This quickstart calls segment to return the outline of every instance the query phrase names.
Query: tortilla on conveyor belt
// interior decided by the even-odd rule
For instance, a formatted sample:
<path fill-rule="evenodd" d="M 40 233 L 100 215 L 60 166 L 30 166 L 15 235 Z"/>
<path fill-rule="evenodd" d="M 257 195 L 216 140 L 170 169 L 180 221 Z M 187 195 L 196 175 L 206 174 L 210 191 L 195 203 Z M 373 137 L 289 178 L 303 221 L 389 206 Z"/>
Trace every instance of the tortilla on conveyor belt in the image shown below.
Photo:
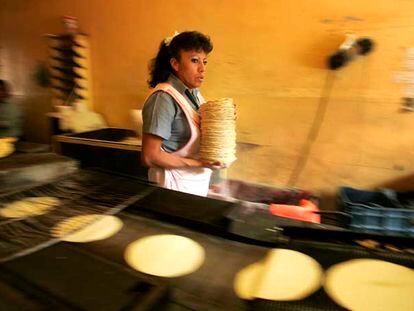
<path fill-rule="evenodd" d="M 202 246 L 196 242 L 188 238 L 182 236 L 165 234 L 166 235 L 157 235 L 145 237 L 134 242 L 128 245 L 124 255 L 126 262 L 133 268 L 141 272 L 152 275 L 163 277 L 177 277 L 192 273 L 198 269 L 203 264 L 205 256 L 205 252 Z"/>
<path fill-rule="evenodd" d="M 43 196 L 45 197 L 30 197 L 10 203 L 6 204 L 3 208 L 0 209 L 0 216 L 8 218 L 22 218 L 34 216 L 42 215 L 48 212 L 52 209 L 60 204 L 59 198 Z"/>
<path fill-rule="evenodd" d="M 400 265 L 380 260 L 372 259 L 354 259 L 334 265 L 327 270 L 324 288 L 328 295 L 336 302 L 347 309 L 368 311 L 373 310 L 414 310 L 414 270 Z"/>
<path fill-rule="evenodd" d="M 71 242 L 84 243 L 101 240 L 111 237 L 121 230 L 123 223 L 118 217 L 110 215 L 91 214 L 87 215 L 82 215 L 69 218 L 57 224 L 51 231 L 52 236 L 59 238 L 64 241 Z"/>
<path fill-rule="evenodd" d="M 257 284 L 259 280 L 263 270 L 263 265 L 260 261 L 247 266 L 237 273 L 234 282 L 234 289 L 238 297 L 243 299 L 250 300 L 255 298 L 254 296 L 255 284 Z"/>
<path fill-rule="evenodd" d="M 234 282 L 234 289 L 236 293 L 240 298 L 249 300 L 257 298 L 271 300 L 283 301 L 300 300 L 310 295 L 322 286 L 323 270 L 317 261 L 305 254 L 296 251 L 285 249 L 274 249 L 269 251 L 268 255 L 262 261 L 251 264 L 240 271 L 236 276 Z"/>

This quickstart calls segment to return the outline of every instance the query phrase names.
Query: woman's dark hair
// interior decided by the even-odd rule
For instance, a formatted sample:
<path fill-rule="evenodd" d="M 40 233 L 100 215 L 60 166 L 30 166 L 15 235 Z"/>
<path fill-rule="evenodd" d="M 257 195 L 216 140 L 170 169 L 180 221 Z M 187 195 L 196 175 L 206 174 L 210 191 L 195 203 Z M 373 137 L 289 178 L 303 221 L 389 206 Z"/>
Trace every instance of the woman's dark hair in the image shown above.
<path fill-rule="evenodd" d="M 170 62 L 171 57 L 179 60 L 181 50 L 188 51 L 194 50 L 195 51 L 202 51 L 209 54 L 212 51 L 213 47 L 209 37 L 197 31 L 186 31 L 175 36 L 171 41 L 168 46 L 163 39 L 160 45 L 159 50 L 155 58 L 151 60 L 149 68 L 150 70 L 150 78 L 148 81 L 149 86 L 153 88 L 159 83 L 165 82 L 173 71 Z"/>

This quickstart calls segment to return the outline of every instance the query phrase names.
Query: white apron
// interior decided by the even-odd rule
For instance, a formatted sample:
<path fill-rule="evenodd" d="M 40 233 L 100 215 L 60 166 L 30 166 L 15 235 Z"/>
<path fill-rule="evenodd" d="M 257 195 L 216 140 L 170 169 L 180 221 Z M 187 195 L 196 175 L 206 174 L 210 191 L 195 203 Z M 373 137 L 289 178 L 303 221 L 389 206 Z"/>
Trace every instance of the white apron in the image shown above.
<path fill-rule="evenodd" d="M 158 168 L 149 168 L 148 176 L 149 180 L 156 183 L 160 186 L 169 189 L 188 193 L 201 196 L 207 196 L 212 169 L 201 167 L 194 167 L 170 169 Z M 177 91 L 174 87 L 167 83 L 161 83 L 156 86 L 150 95 L 158 91 L 163 91 L 171 95 L 182 109 L 188 122 L 190 129 L 190 138 L 184 146 L 178 150 L 172 153 L 181 157 L 185 157 L 196 158 L 199 150 L 200 132 L 200 120 L 199 116 L 192 108 L 184 96 Z M 205 102 L 199 92 L 199 96 L 200 102 Z"/>

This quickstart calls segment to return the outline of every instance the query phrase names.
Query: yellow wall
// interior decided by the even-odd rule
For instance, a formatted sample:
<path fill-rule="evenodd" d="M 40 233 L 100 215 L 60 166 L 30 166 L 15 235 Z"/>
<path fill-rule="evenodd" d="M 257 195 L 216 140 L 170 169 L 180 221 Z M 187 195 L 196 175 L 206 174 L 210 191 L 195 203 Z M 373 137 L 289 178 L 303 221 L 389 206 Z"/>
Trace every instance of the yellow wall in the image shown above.
<path fill-rule="evenodd" d="M 238 161 L 227 171 L 230 177 L 282 186 L 289 185 L 324 191 L 332 191 L 336 186 L 346 184 L 363 187 L 391 184 L 410 175 L 413 170 L 414 142 L 414 113 L 400 113 L 400 99 L 403 95 L 402 85 L 394 82 L 396 72 L 404 69 L 405 48 L 414 47 L 414 2 L 405 0 L 292 1 L 270 0 L 243 1 L 139 0 L 1 0 L 0 5 L 0 35 L 1 57 L 0 77 L 10 79 L 17 93 L 28 103 L 29 124 L 39 130 L 30 132 L 31 139 L 41 141 L 47 140 L 47 122 L 42 113 L 51 110 L 48 92 L 34 85 L 30 77 L 36 61 L 45 59 L 47 50 L 42 34 L 62 32 L 61 15 L 73 15 L 78 17 L 81 30 L 90 35 L 93 89 L 95 110 L 103 114 L 111 126 L 131 127 L 128 109 L 141 107 L 147 92 L 147 63 L 154 55 L 161 39 L 177 30 L 197 30 L 210 34 L 215 46 L 209 62 L 208 76 L 202 90 L 206 98 L 233 97 L 238 109 L 238 137 L 239 143 Z M 373 38 L 377 44 L 375 52 L 334 73 L 328 71 L 325 67 L 326 56 L 337 48 L 347 32 Z"/>

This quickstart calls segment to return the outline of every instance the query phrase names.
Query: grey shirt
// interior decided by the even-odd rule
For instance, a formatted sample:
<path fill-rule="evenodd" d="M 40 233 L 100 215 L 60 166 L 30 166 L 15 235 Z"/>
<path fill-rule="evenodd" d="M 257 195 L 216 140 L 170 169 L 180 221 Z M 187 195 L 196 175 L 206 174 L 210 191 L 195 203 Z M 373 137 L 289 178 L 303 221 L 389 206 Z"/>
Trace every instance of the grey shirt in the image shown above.
<path fill-rule="evenodd" d="M 189 139 L 191 134 L 188 122 L 181 108 L 171 95 L 162 91 L 158 91 L 151 95 L 144 104 L 142 112 L 143 118 L 143 133 L 156 135 L 162 138 L 163 142 L 162 146 L 165 151 L 169 152 L 173 152 L 181 148 Z M 192 102 L 190 98 L 186 94 L 187 88 L 197 100 L 199 91 L 196 89 L 189 89 L 182 81 L 172 74 L 168 77 L 167 83 L 171 84 L 176 90 L 186 98 L 194 110 L 197 111 L 198 109 Z"/>
<path fill-rule="evenodd" d="M 22 117 L 19 105 L 18 103 L 13 103 L 8 101 L 0 102 L 0 137 L 20 137 L 22 134 Z"/>

